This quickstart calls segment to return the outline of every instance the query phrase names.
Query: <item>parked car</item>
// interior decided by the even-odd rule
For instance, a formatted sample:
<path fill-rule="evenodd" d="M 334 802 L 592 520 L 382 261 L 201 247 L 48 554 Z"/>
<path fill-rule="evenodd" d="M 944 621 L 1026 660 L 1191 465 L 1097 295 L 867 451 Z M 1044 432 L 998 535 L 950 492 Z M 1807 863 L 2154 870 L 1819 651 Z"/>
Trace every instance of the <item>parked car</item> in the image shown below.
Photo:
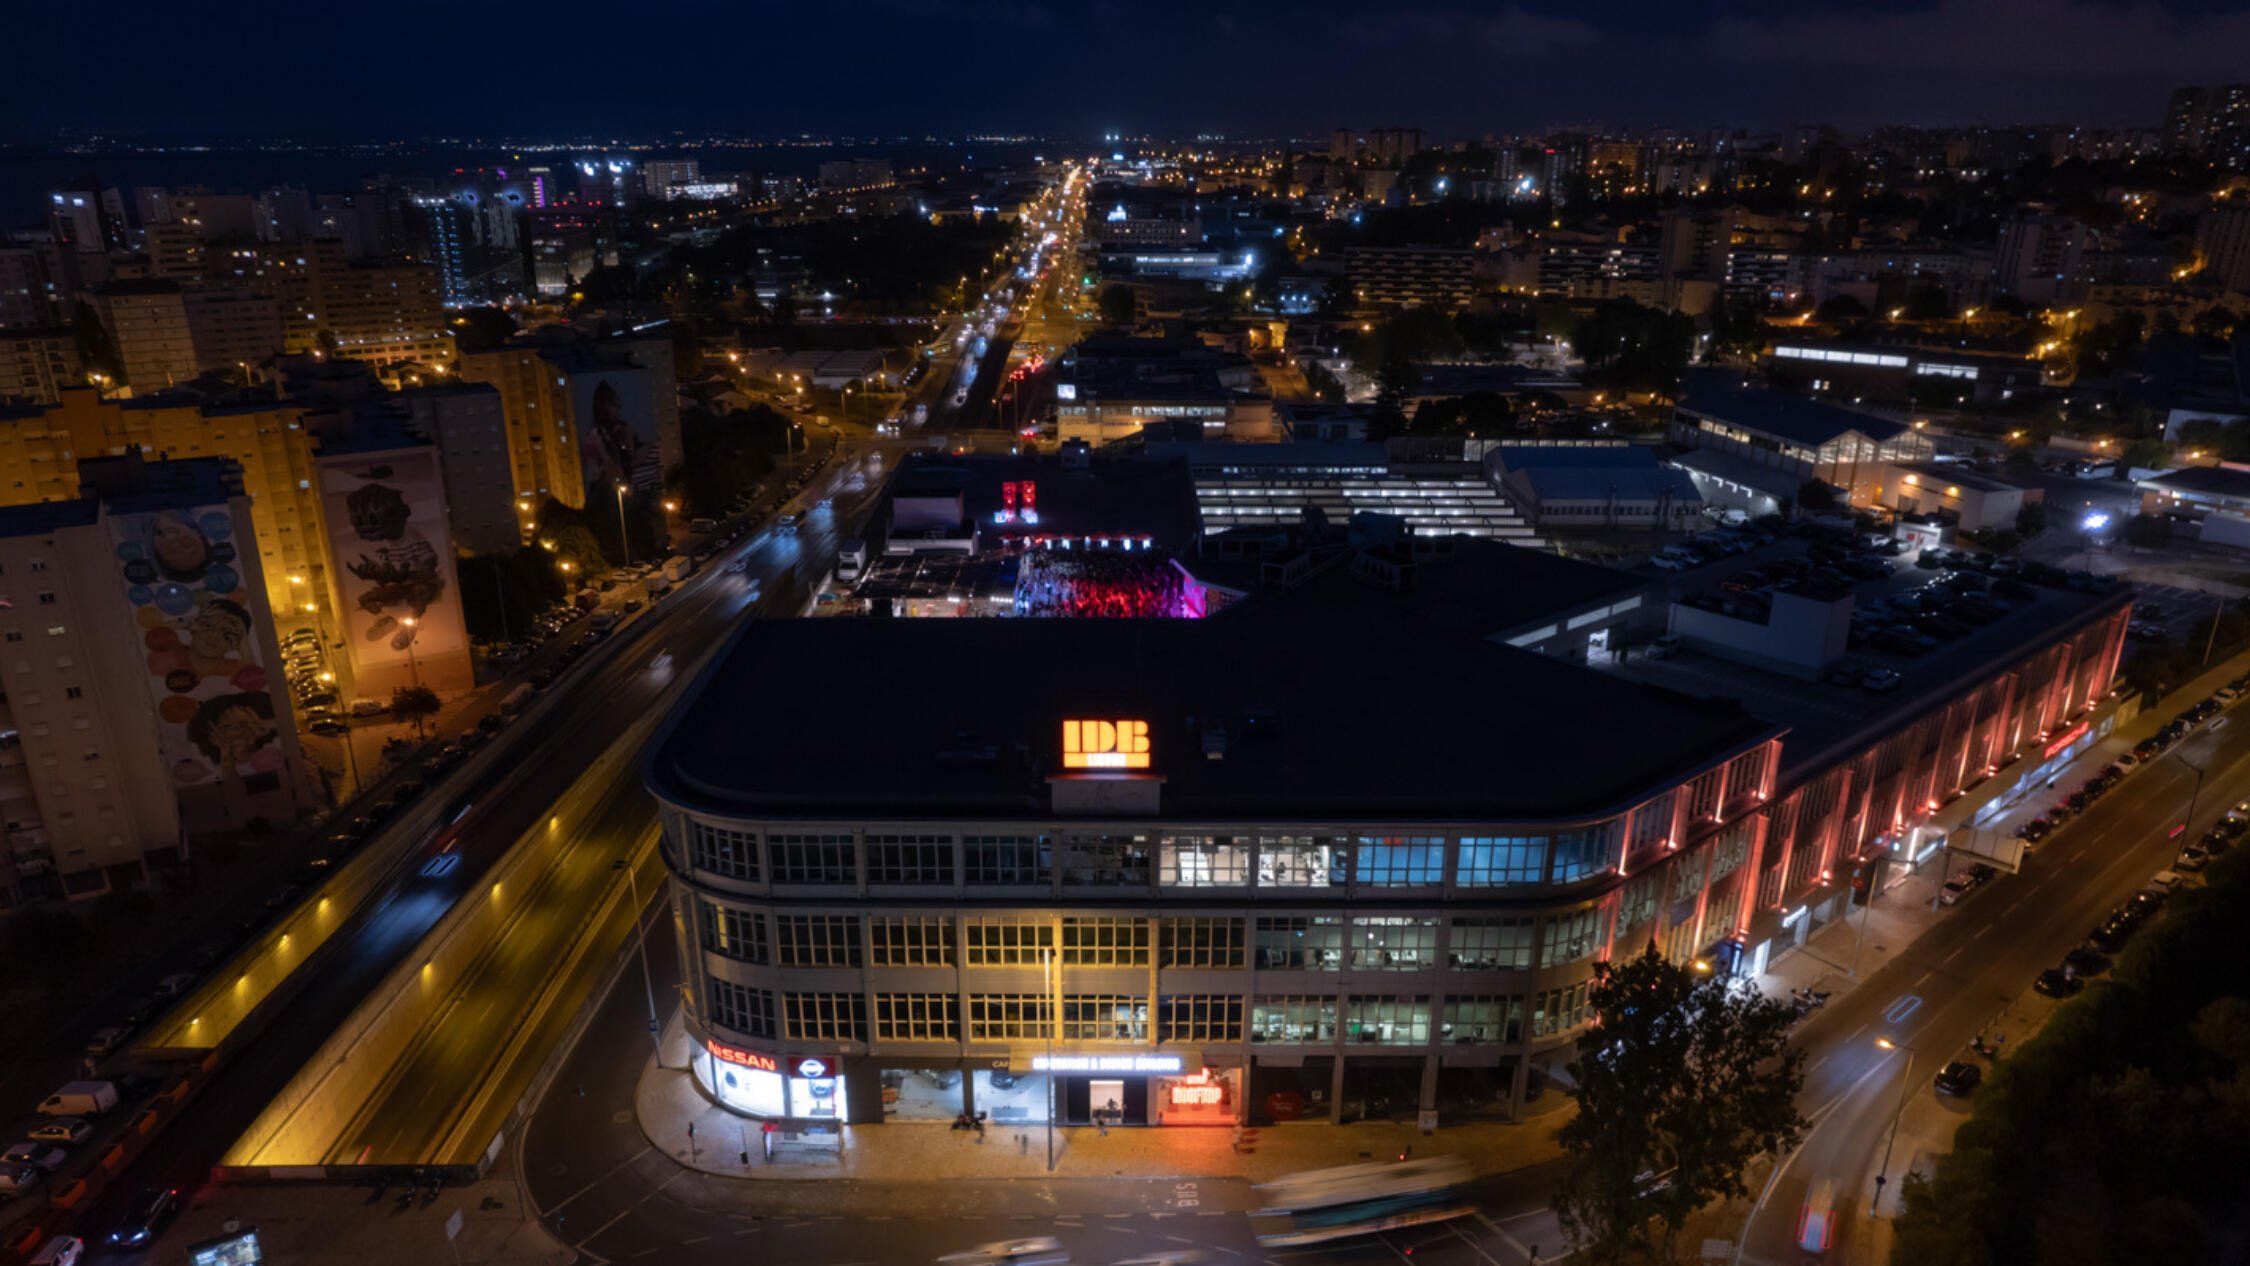
<path fill-rule="evenodd" d="M 1977 885 L 1965 871 L 1948 878 L 1941 889 L 1939 900 L 1942 905 L 1954 905 Z"/>
<path fill-rule="evenodd" d="M 1888 693 L 1899 688 L 1903 681 L 1902 675 L 1893 669 L 1879 668 L 1868 673 L 1860 682 L 1861 688 L 1874 693 Z"/>
<path fill-rule="evenodd" d="M 147 1189 L 136 1196 L 118 1225 L 108 1233 L 109 1244 L 119 1247 L 135 1248 L 148 1244 L 179 1212 L 180 1196 L 176 1188 Z"/>
<path fill-rule="evenodd" d="M 28 1141 L 13 1145 L 0 1154 L 0 1163 L 15 1165 L 28 1165 L 50 1174 L 60 1168 L 68 1159 L 67 1151 L 54 1145 Z"/>
<path fill-rule="evenodd" d="M 114 1108 L 118 1102 L 117 1088 L 112 1082 L 97 1080 L 80 1080 L 67 1083 L 40 1103 L 37 1109 L 40 1115 L 51 1117 L 74 1117 L 95 1116 Z"/>
<path fill-rule="evenodd" d="M 46 1178 L 46 1172 L 32 1165 L 0 1163 L 0 1199 L 11 1199 L 21 1195 L 37 1185 Z"/>
<path fill-rule="evenodd" d="M 1676 656 L 1683 648 L 1683 640 L 1676 634 L 1667 633 L 1656 638 L 1650 642 L 1644 653 L 1647 658 L 1656 659 L 1666 659 Z"/>
<path fill-rule="evenodd" d="M 1972 1093 L 1981 1082 L 1982 1070 L 1980 1066 L 1964 1061 L 1953 1061 L 1944 1066 L 1933 1081 L 1938 1093 L 1951 1096 L 1964 1097 Z"/>
<path fill-rule="evenodd" d="M 2081 946 L 2069 951 L 2064 958 L 2064 965 L 2082 979 L 2099 975 L 2110 969 L 2111 961 L 2104 953 L 2089 947 Z"/>
<path fill-rule="evenodd" d="M 2082 990 L 2084 984 L 2072 973 L 2057 967 L 2044 970 L 2035 980 L 2033 988 L 2042 995 L 2055 998 L 2067 998 Z"/>
<path fill-rule="evenodd" d="M 33 1141 L 54 1142 L 74 1145 L 82 1142 L 93 1134 L 93 1125 L 83 1118 L 72 1116 L 58 1116 L 35 1125 L 27 1131 L 27 1137 Z"/>
<path fill-rule="evenodd" d="M 76 1236 L 61 1235 L 50 1238 L 30 1260 L 27 1266 L 77 1266 L 83 1256 L 84 1242 Z"/>
<path fill-rule="evenodd" d="M 119 1049 L 130 1039 L 133 1029 L 122 1025 L 112 1025 L 95 1031 L 88 1039 L 83 1049 L 85 1056 L 96 1058 L 106 1056 Z"/>

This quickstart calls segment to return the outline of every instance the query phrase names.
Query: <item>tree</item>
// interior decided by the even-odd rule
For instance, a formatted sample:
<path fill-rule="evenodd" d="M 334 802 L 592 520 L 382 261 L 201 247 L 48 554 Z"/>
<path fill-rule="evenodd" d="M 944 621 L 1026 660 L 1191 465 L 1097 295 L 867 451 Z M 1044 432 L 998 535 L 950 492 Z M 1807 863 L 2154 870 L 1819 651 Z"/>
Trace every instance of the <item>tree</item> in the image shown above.
<path fill-rule="evenodd" d="M 1417 412 L 1403 433 L 1410 435 L 1472 435 L 1491 438 L 1505 431 L 1514 422 L 1514 411 L 1507 397 L 1491 392 L 1481 392 L 1464 396 L 1428 401 Z"/>
<path fill-rule="evenodd" d="M 1137 312 L 1137 303 L 1134 291 L 1127 285 L 1112 282 L 1103 286 L 1096 294 L 1096 306 L 1101 319 L 1110 326 L 1126 326 L 1134 323 Z"/>
<path fill-rule="evenodd" d="M 2122 533 L 2123 538 L 2127 544 L 2140 548 L 2161 549 L 2169 546 L 2173 537 L 2173 524 L 2169 518 L 2159 515 L 2140 514 L 2126 521 Z"/>
<path fill-rule="evenodd" d="M 2048 521 L 2047 509 L 2043 503 L 2033 502 L 2024 505 L 2020 508 L 2015 521 L 2015 528 L 2021 538 L 2028 539 L 2036 536 L 2046 528 Z"/>
<path fill-rule="evenodd" d="M 1795 1106 L 1803 1081 L 1802 1052 L 1787 1043 L 1794 1010 L 1717 974 L 1670 962 L 1652 944 L 1638 957 L 1620 964 L 1598 964 L 1589 1000 L 1597 1021 L 1577 1041 L 1578 1058 L 1568 1069 L 1578 1088 L 1578 1113 L 1558 1134 L 1568 1166 L 1554 1200 L 1564 1226 L 1596 1261 L 1615 1262 L 1635 1248 L 1670 1261 L 1672 1241 L 1691 1214 L 1714 1201 L 1746 1195 L 1745 1173 L 1754 1157 L 1792 1148 L 1808 1125 Z"/>
<path fill-rule="evenodd" d="M 1822 480 L 1812 479 L 1806 481 L 1800 488 L 1795 498 L 1796 506 L 1808 514 L 1824 514 L 1837 508 L 1839 504 L 1835 487 Z"/>
<path fill-rule="evenodd" d="M 419 685 L 408 685 L 395 688 L 390 704 L 390 712 L 395 718 L 412 721 L 418 738 L 425 733 L 427 720 L 436 716 L 442 707 L 442 701 L 436 693 L 428 687 Z"/>

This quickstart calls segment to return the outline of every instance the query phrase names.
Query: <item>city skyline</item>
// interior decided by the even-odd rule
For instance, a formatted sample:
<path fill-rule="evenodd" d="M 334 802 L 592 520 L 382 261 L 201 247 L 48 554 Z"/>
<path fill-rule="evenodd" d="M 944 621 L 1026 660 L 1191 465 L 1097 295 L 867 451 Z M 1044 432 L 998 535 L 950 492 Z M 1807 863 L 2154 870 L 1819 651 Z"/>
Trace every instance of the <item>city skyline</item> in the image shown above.
<path fill-rule="evenodd" d="M 384 44 L 379 57 L 301 56 L 295 42 L 346 50 L 355 33 L 341 13 L 240 30 L 167 6 L 138 4 L 114 11 L 34 10 L 21 20 L 29 45 L 102 46 L 109 74 L 98 97 L 75 91 L 60 62 L 30 60 L 1 111 L 9 140 L 96 131 L 233 134 L 269 132 L 278 112 L 295 128 L 341 135 L 619 132 L 1014 133 L 1316 135 L 1333 125 L 1409 124 L 1469 136 L 1567 127 L 1650 128 L 2010 124 L 2155 125 L 2173 85 L 2233 79 L 2250 59 L 2250 16 L 2204 0 L 2117 5 L 2094 0 L 1948 0 L 1869 11 L 1851 5 L 1620 5 L 1583 13 L 1555 6 L 1421 4 L 1386 12 L 1322 2 L 1267 13 L 1228 6 L 1061 6 L 949 0 L 866 0 L 794 10 L 725 10 L 675 0 L 636 12 L 634 26 L 590 53 L 603 10 L 563 4 L 524 24 L 510 8 L 417 9 L 431 28 Z M 181 75 L 198 63 L 259 66 L 259 75 Z M 1085 62 L 1099 47 L 1113 72 L 1089 74 Z"/>

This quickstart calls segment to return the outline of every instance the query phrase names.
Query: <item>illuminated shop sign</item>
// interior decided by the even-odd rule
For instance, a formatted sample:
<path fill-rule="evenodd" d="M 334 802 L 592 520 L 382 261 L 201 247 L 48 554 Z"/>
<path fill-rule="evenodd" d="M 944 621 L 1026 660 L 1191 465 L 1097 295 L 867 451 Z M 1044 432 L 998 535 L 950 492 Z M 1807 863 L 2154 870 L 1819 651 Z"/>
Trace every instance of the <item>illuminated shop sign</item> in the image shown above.
<path fill-rule="evenodd" d="M 2089 724 L 2081 722 L 2048 744 L 2044 751 L 2044 759 L 2051 759 L 2089 732 Z"/>
<path fill-rule="evenodd" d="M 1035 1055 L 1032 1059 L 1032 1070 L 1043 1072 L 1177 1074 L 1184 1068 L 1183 1058 L 1178 1055 L 1144 1054 L 1137 1055 Z"/>
<path fill-rule="evenodd" d="M 1067 720 L 1063 722 L 1063 766 L 1074 769 L 1144 769 L 1150 767 L 1150 742 L 1146 720 Z"/>
<path fill-rule="evenodd" d="M 774 1056 L 733 1047 L 707 1038 L 705 1044 L 708 1051 L 722 1062 L 766 1072 L 779 1072 L 779 1064 Z"/>
<path fill-rule="evenodd" d="M 797 1057 L 792 1064 L 793 1075 L 805 1079 L 823 1079 L 835 1076 L 832 1062 L 824 1057 Z"/>

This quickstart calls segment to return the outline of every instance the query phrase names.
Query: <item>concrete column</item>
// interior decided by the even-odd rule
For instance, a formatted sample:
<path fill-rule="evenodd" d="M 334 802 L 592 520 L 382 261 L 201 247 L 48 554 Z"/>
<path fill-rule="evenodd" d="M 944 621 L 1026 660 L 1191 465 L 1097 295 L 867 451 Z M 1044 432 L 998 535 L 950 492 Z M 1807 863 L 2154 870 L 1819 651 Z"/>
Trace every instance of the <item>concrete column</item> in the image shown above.
<path fill-rule="evenodd" d="M 1419 1111 L 1426 1112 L 1434 1111 L 1438 1106 L 1437 1101 L 1440 1061 L 1438 1055 L 1432 1053 L 1425 1056 L 1420 1088 L 1418 1106 Z"/>
<path fill-rule="evenodd" d="M 1341 1124 L 1341 1105 L 1344 1093 L 1345 1079 L 1345 1057 L 1340 1054 L 1333 1060 L 1328 1118 L 1330 1124 Z"/>
<path fill-rule="evenodd" d="M 1516 1061 L 1511 1081 L 1509 1109 L 1509 1119 L 1513 1122 L 1520 1122 L 1522 1118 L 1521 1113 L 1527 1097 L 1530 1067 L 1530 1063 L 1526 1055 L 1519 1055 Z"/>

